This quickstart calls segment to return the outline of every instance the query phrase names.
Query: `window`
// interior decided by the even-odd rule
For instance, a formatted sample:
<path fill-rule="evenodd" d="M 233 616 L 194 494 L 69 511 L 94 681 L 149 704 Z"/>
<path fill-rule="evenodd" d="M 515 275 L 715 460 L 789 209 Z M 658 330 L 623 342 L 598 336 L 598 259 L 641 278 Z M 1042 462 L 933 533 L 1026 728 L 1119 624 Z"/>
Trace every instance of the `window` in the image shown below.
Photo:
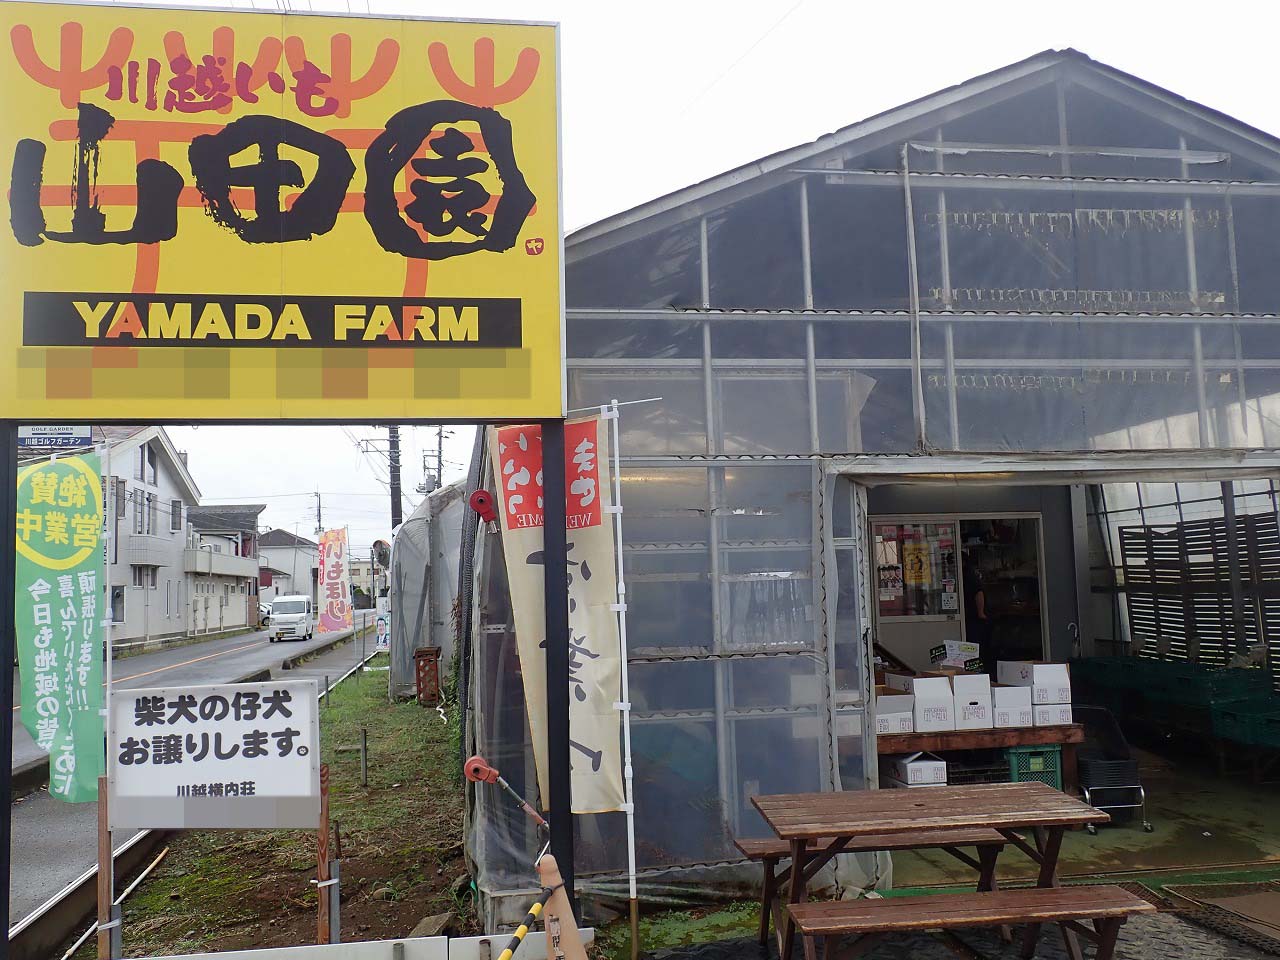
<path fill-rule="evenodd" d="M 146 565 L 132 565 L 133 587 L 140 588 L 155 589 L 157 586 L 157 575 L 158 567 Z"/>
<path fill-rule="evenodd" d="M 155 450 L 149 445 L 145 448 L 146 454 L 146 481 L 154 485 L 157 481 L 157 459 Z"/>
<path fill-rule="evenodd" d="M 112 624 L 122 624 L 125 620 L 126 591 L 124 586 L 112 586 L 111 591 L 110 614 Z"/>
<path fill-rule="evenodd" d="M 893 523 L 874 524 L 874 541 L 877 592 L 880 617 L 935 616 L 956 616 L 960 611 L 957 585 L 955 524 L 951 522 Z"/>
<path fill-rule="evenodd" d="M 137 454 L 134 465 L 134 478 L 140 481 L 145 480 L 147 448 L 144 444 L 138 448 Z"/>
<path fill-rule="evenodd" d="M 166 618 L 170 616 L 171 592 L 172 584 L 172 580 L 166 580 L 165 583 L 164 608 L 164 615 Z"/>
<path fill-rule="evenodd" d="M 150 493 L 146 493 L 146 526 L 145 533 L 150 536 L 156 534 L 157 506 L 157 495 Z"/>
<path fill-rule="evenodd" d="M 183 503 L 181 499 L 172 499 L 170 505 L 170 528 L 171 532 L 181 532 L 183 525 Z"/>
<path fill-rule="evenodd" d="M 141 491 L 134 490 L 130 494 L 133 505 L 134 532 L 137 536 L 143 534 L 144 530 L 143 504 Z"/>
<path fill-rule="evenodd" d="M 115 496 L 116 502 L 116 517 L 120 519 L 125 519 L 127 515 L 127 502 L 128 498 L 127 483 L 125 479 L 116 479 L 115 484 L 116 492 Z"/>

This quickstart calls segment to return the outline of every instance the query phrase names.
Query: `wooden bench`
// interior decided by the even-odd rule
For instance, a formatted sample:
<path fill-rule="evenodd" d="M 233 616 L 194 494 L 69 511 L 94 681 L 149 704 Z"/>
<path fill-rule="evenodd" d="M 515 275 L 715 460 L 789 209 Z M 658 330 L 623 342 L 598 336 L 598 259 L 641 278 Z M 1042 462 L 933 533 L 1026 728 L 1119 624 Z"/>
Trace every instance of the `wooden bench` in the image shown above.
<path fill-rule="evenodd" d="M 978 890 L 993 890 L 997 888 L 994 873 L 996 860 L 1007 839 L 997 831 L 990 829 L 937 829 L 861 837 L 846 844 L 842 852 L 850 853 L 934 849 L 941 849 L 979 872 Z M 771 917 L 777 892 L 788 878 L 790 869 L 777 873 L 779 861 L 790 858 L 790 845 L 780 839 L 734 839 L 735 846 L 748 860 L 763 862 L 764 872 L 762 887 L 759 941 L 764 946 L 768 941 Z M 830 838 L 808 841 L 809 848 L 827 847 L 831 842 Z M 958 847 L 977 847 L 977 860 L 961 852 Z"/>
<path fill-rule="evenodd" d="M 1155 911 L 1155 906 L 1117 886 L 1073 886 L 991 891 L 968 894 L 897 897 L 828 902 L 803 902 L 789 905 L 789 912 L 803 940 L 806 960 L 817 960 L 819 939 L 825 944 L 823 955 L 828 960 L 860 957 L 889 934 L 916 931 L 947 931 L 956 928 L 1032 924 L 1024 944 L 1023 957 L 1032 957 L 1040 923 L 1056 923 L 1097 945 L 1095 960 L 1112 960 L 1120 928 L 1131 914 Z M 857 938 L 837 954 L 837 945 L 846 935 Z M 1088 929 L 1081 921 L 1092 921 L 1093 929 Z"/>

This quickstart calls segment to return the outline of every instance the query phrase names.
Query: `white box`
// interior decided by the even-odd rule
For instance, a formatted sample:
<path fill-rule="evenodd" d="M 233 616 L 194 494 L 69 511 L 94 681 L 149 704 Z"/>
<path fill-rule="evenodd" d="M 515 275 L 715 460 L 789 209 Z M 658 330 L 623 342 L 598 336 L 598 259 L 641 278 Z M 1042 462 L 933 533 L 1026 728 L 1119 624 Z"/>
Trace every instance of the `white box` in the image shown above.
<path fill-rule="evenodd" d="M 984 674 L 964 674 L 952 677 L 955 726 L 956 730 L 979 729 L 989 729 L 993 727 L 992 693 L 988 676 Z"/>
<path fill-rule="evenodd" d="M 1067 702 L 1066 704 L 1057 704 L 1035 705 L 1034 710 L 1035 726 L 1054 726 L 1072 724 L 1072 706 Z"/>
<path fill-rule="evenodd" d="M 890 672 L 884 673 L 884 684 L 890 688 L 908 693 L 912 691 L 913 674 L 909 674 Z"/>
<path fill-rule="evenodd" d="M 936 665 L 958 667 L 964 669 L 970 663 L 980 659 L 981 653 L 979 644 L 973 642 L 949 640 L 930 650 L 930 658 L 932 663 Z"/>
<path fill-rule="evenodd" d="M 910 733 L 914 731 L 914 696 L 909 694 L 876 696 L 876 734 L 887 734 Z"/>
<path fill-rule="evenodd" d="M 1071 702 L 1071 689 L 1067 664 L 1026 661 L 999 661 L 997 667 L 997 679 L 999 683 L 1016 686 L 1028 686 L 1032 688 L 1032 699 L 1034 704 L 1055 704 Z"/>
<path fill-rule="evenodd" d="M 993 704 L 993 727 L 1002 728 L 1032 727 L 1035 723 L 1032 699 L 1032 691 L 1030 687 L 1016 686 L 997 686 L 992 688 Z"/>
<path fill-rule="evenodd" d="M 912 685 L 912 692 L 915 698 L 914 709 L 914 727 L 916 732 L 930 732 L 955 730 L 954 697 L 950 679 L 943 678 L 914 678 Z"/>
<path fill-rule="evenodd" d="M 883 762 L 889 776 L 910 785 L 946 783 L 947 778 L 945 761 L 929 753 L 918 753 L 886 757 Z"/>

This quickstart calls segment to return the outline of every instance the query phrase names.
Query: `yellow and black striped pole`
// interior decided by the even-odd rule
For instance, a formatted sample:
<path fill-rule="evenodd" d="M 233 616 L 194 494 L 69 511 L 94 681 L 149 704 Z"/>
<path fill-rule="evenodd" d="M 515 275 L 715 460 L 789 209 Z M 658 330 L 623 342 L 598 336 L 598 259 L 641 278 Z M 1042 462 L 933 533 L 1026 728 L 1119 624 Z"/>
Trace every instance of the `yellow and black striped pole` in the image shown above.
<path fill-rule="evenodd" d="M 505 949 L 499 956 L 498 960 L 511 960 L 520 945 L 541 914 L 547 902 L 554 893 L 556 888 L 550 887 L 544 887 L 541 892 L 539 898 L 532 906 Z"/>

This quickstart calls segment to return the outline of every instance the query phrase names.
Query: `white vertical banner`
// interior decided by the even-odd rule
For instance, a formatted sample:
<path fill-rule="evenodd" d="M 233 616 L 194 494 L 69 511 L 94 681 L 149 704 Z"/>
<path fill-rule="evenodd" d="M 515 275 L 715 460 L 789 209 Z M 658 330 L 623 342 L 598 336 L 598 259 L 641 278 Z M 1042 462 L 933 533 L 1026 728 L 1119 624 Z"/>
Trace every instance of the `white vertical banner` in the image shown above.
<path fill-rule="evenodd" d="M 599 416 L 565 422 L 565 473 L 569 590 L 569 626 L 571 806 L 574 813 L 598 813 L 624 809 L 619 710 L 621 659 L 617 612 L 615 551 L 608 425 Z M 526 700 L 541 796 L 548 797 L 543 548 L 543 468 L 541 426 L 535 425 L 490 428 L 489 441 L 503 537 L 503 545 Z"/>

